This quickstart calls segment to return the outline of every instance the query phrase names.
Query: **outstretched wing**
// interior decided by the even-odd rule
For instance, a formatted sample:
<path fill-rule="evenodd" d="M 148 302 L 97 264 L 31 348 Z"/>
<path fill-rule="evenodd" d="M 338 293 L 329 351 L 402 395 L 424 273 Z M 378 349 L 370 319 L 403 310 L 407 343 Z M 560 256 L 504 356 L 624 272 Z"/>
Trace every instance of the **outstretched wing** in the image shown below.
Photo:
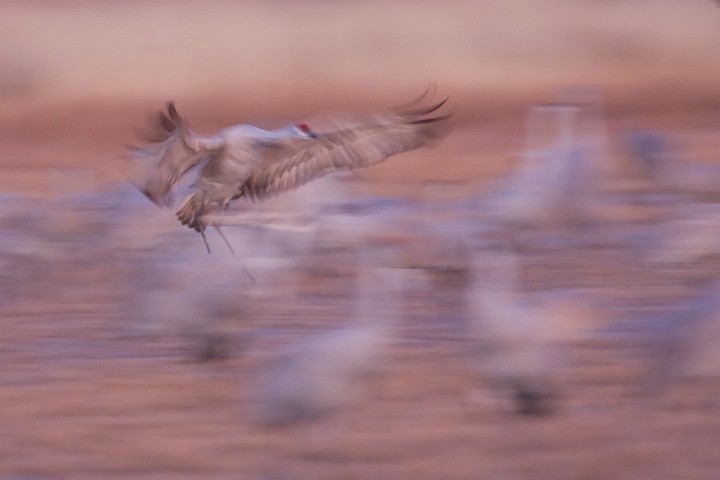
<path fill-rule="evenodd" d="M 220 142 L 215 137 L 199 135 L 191 131 L 186 123 L 176 110 L 174 103 L 170 102 L 165 110 L 161 111 L 157 117 L 156 124 L 149 137 L 150 143 L 141 147 L 133 147 L 134 157 L 141 160 L 148 160 L 153 163 L 145 178 L 140 183 L 139 188 L 151 201 L 160 206 L 169 206 L 172 202 L 172 190 L 180 178 L 191 169 L 222 146 Z"/>
<path fill-rule="evenodd" d="M 444 126 L 450 115 L 431 117 L 427 116 L 445 104 L 446 100 L 424 108 L 371 115 L 350 125 L 336 119 L 337 129 L 319 135 L 317 140 L 293 141 L 283 145 L 269 145 L 266 150 L 266 157 L 262 165 L 252 173 L 235 198 L 246 196 L 252 199 L 260 199 L 293 189 L 327 174 L 370 166 L 382 162 L 392 155 L 419 148 L 445 132 Z"/>

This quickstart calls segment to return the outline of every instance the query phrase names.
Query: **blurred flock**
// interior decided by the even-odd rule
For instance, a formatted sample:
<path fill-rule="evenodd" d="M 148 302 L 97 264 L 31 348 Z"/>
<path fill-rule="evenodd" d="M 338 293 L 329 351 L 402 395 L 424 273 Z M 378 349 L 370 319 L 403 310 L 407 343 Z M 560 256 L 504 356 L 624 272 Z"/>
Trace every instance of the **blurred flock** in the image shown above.
<path fill-rule="evenodd" d="M 0 0 L 0 480 L 136 478 L 281 479 L 321 478 L 466 479 L 621 479 L 654 478 L 713 479 L 720 477 L 720 138 L 720 7 L 710 0 L 568 0 L 336 2 L 319 1 L 162 1 Z M 157 208 L 132 186 L 125 145 L 135 143 L 148 117 L 173 99 L 199 132 L 210 132 L 237 122 L 273 128 L 327 111 L 368 111 L 398 105 L 415 97 L 433 81 L 453 112 L 450 134 L 429 147 L 397 156 L 378 166 L 323 178 L 269 201 L 234 204 L 224 230 L 237 255 L 232 255 L 213 231 L 207 233 L 214 254 L 208 255 L 198 235 L 178 224 L 171 210 Z"/>

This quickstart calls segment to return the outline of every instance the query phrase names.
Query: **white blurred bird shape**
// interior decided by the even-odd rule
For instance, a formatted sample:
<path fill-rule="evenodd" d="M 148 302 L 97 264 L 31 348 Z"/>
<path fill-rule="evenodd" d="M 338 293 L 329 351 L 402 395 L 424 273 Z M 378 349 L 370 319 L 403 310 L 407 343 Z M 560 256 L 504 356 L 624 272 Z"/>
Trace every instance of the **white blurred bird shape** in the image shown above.
<path fill-rule="evenodd" d="M 390 345 L 393 340 L 395 328 L 401 317 L 401 303 L 406 277 L 410 274 L 405 269 L 381 268 L 362 266 L 359 274 L 355 303 L 354 314 L 346 326 L 316 335 L 303 342 L 287 346 L 274 363 L 264 371 L 254 392 L 257 407 L 253 413 L 255 420 L 264 425 L 284 425 L 320 418 L 340 409 L 357 405 L 367 393 L 367 380 L 381 371 Z"/>
<path fill-rule="evenodd" d="M 576 224 L 588 221 L 595 201 L 594 194 L 603 173 L 600 160 L 604 157 L 605 130 L 600 97 L 595 91 L 560 91 L 558 97 L 559 103 L 533 106 L 528 113 L 526 129 L 526 149 L 520 155 L 522 162 L 519 170 L 509 177 L 501 180 L 495 193 L 483 201 L 483 209 L 490 217 L 492 223 L 523 225 Z"/>
<path fill-rule="evenodd" d="M 568 300 L 568 292 L 554 292 L 548 291 L 534 295 L 523 292 L 520 286 L 521 260 L 511 248 L 501 248 L 474 255 L 472 260 L 473 280 L 468 292 L 468 304 L 471 315 L 471 339 L 475 341 L 483 353 L 478 360 L 479 372 L 486 382 L 511 396 L 519 413 L 538 415 L 545 414 L 554 410 L 561 383 L 561 374 L 568 360 L 561 345 L 581 338 L 593 319 L 577 315 L 573 311 L 565 312 L 556 308 Z"/>

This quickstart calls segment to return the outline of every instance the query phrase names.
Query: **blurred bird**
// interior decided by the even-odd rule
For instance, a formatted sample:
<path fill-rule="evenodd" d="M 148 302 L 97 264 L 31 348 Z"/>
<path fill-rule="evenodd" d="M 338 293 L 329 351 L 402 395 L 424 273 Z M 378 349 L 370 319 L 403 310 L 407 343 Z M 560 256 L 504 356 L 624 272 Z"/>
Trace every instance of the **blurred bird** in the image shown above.
<path fill-rule="evenodd" d="M 643 327 L 648 346 L 648 364 L 647 375 L 643 382 L 643 391 L 653 397 L 675 386 L 679 386 L 695 380 L 709 380 L 708 387 L 720 377 L 720 355 L 717 345 L 717 340 L 720 336 L 720 282 L 713 281 L 699 289 L 697 293 L 690 298 L 665 312 L 648 318 L 638 319 Z M 718 407 L 717 390 L 708 392 L 708 401 Z"/>
<path fill-rule="evenodd" d="M 123 324 L 124 333 L 130 336 L 175 337 L 184 339 L 195 352 L 194 356 L 199 360 L 221 359 L 230 354 L 238 320 L 248 321 L 249 317 L 247 305 L 254 292 L 246 290 L 247 280 L 242 269 L 237 266 L 238 258 L 203 257 L 199 252 L 188 252 L 183 256 L 172 255 L 163 250 L 165 254 L 149 249 L 135 256 L 131 255 L 123 257 L 124 265 L 128 270 L 124 291 L 126 295 L 122 303 L 128 321 Z"/>
<path fill-rule="evenodd" d="M 559 96 L 560 103 L 533 106 L 528 113 L 526 130 L 527 148 L 521 155 L 523 160 L 520 169 L 509 177 L 500 181 L 492 194 L 482 200 L 482 210 L 492 223 L 529 226 L 559 223 L 584 223 L 592 216 L 590 207 L 599 181 L 598 161 L 602 155 L 605 136 L 601 102 L 598 95 L 592 92 L 570 97 L 562 92 Z"/>
<path fill-rule="evenodd" d="M 720 205 L 712 203 L 681 204 L 671 210 L 667 220 L 660 223 L 642 237 L 636 246 L 640 257 L 650 265 L 661 265 L 688 266 L 718 255 L 720 248 L 718 241 L 720 234 Z"/>
<path fill-rule="evenodd" d="M 553 371 L 556 367 L 552 352 L 543 338 L 543 319 L 538 317 L 538 306 L 521 299 L 517 291 L 518 258 L 510 252 L 500 252 L 491 258 L 475 259 L 474 263 L 475 277 L 469 293 L 468 303 L 473 317 L 470 323 L 483 343 L 485 354 L 479 363 L 482 376 L 490 386 L 496 388 L 512 397 L 518 413 L 529 414 L 546 414 L 552 410 L 556 395 L 556 385 Z M 489 272 L 493 278 L 491 282 L 484 272 Z"/>
<path fill-rule="evenodd" d="M 705 163 L 695 160 L 679 140 L 671 136 L 659 132 L 638 130 L 626 133 L 623 137 L 623 145 L 631 158 L 637 162 L 646 176 L 662 189 L 671 193 L 694 199 L 717 202 L 718 198 L 717 186 L 720 181 L 720 166 L 712 163 Z"/>
<path fill-rule="evenodd" d="M 474 256 L 472 261 L 473 279 L 469 289 L 467 301 L 471 316 L 471 338 L 479 349 L 480 357 L 476 363 L 482 379 L 492 387 L 511 398 L 517 412 L 528 415 L 542 415 L 550 413 L 555 409 L 560 391 L 561 374 L 567 363 L 563 346 L 581 338 L 583 332 L 588 331 L 593 318 L 574 308 L 567 310 L 567 301 L 577 304 L 576 294 L 568 298 L 567 293 L 559 297 L 558 292 L 545 292 L 541 295 L 530 296 L 519 289 L 520 260 L 513 250 L 503 248 Z"/>
<path fill-rule="evenodd" d="M 394 328 L 400 318 L 400 299 L 408 273 L 402 269 L 361 267 L 353 317 L 347 326 L 319 334 L 302 343 L 290 345 L 263 371 L 254 390 L 256 408 L 251 412 L 256 422 L 266 425 L 286 425 L 320 418 L 340 409 L 356 405 L 365 395 L 368 381 L 381 370 L 383 359 L 392 340 Z"/>
<path fill-rule="evenodd" d="M 396 154 L 421 147 L 444 132 L 443 126 L 451 115 L 428 116 L 445 105 L 447 99 L 429 106 L 417 107 L 426 98 L 427 92 L 414 102 L 393 111 L 379 112 L 357 118 L 337 116 L 332 118 L 333 129 L 322 133 L 313 131 L 307 123 L 296 123 L 271 132 L 252 125 L 236 125 L 228 127 L 213 135 L 204 135 L 193 132 L 171 102 L 158 117 L 155 132 L 148 146 L 134 148 L 136 159 L 152 159 L 156 163 L 139 187 L 148 198 L 159 206 L 171 206 L 173 190 L 180 179 L 196 166 L 202 165 L 194 190 L 176 213 L 181 223 L 201 233 L 208 252 L 209 248 L 204 232 L 208 224 L 205 215 L 227 208 L 231 201 L 242 198 L 259 200 L 291 190 L 315 179 L 334 172 L 345 171 L 377 164 Z M 216 223 L 212 224 L 232 250 Z"/>

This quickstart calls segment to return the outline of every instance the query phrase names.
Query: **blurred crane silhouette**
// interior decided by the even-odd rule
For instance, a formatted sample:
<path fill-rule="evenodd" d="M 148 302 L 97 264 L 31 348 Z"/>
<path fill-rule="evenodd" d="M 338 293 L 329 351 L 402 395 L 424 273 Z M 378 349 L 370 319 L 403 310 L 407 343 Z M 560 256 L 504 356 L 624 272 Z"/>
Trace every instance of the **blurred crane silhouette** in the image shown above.
<path fill-rule="evenodd" d="M 605 129 L 601 98 L 595 90 L 561 90 L 558 94 L 558 102 L 532 106 L 528 113 L 526 129 L 527 148 L 519 155 L 522 160 L 519 169 L 509 176 L 500 180 L 492 193 L 481 199 L 481 210 L 490 222 L 497 225 L 526 227 L 554 225 L 578 225 L 590 222 L 603 174 L 600 160 L 603 156 Z"/>
<path fill-rule="evenodd" d="M 252 413 L 255 421 L 266 426 L 281 426 L 319 419 L 341 409 L 358 405 L 368 393 L 368 381 L 382 371 L 389 345 L 394 341 L 396 328 L 402 318 L 402 300 L 410 273 L 407 269 L 382 267 L 364 263 L 358 270 L 358 274 L 353 312 L 344 326 L 315 335 L 303 342 L 287 345 L 276 355 L 276 359 L 263 369 L 254 390 L 256 408 Z M 377 251 L 371 250 L 363 254 L 371 259 L 363 262 L 377 261 Z"/>
<path fill-rule="evenodd" d="M 680 200 L 698 200 L 716 203 L 718 199 L 717 186 L 720 181 L 720 166 L 713 163 L 706 163 L 696 160 L 677 137 L 654 131 L 638 130 L 629 132 L 623 136 L 623 146 L 633 160 L 638 163 L 648 179 L 652 180 L 660 190 L 673 194 Z"/>
<path fill-rule="evenodd" d="M 313 131 L 306 123 L 296 123 L 274 131 L 267 131 L 252 125 L 236 125 L 228 127 L 213 135 L 203 135 L 192 131 L 171 102 L 158 116 L 154 132 L 148 145 L 134 148 L 135 158 L 153 161 L 153 165 L 139 188 L 155 205 L 169 207 L 173 201 L 173 192 L 180 179 L 196 167 L 201 167 L 194 189 L 176 213 L 181 223 L 199 232 L 209 252 L 205 231 L 209 224 L 206 215 L 226 209 L 231 201 L 242 198 L 259 200 L 291 190 L 327 174 L 375 165 L 396 154 L 419 148 L 445 131 L 442 127 L 451 115 L 429 116 L 444 105 L 448 99 L 426 106 L 419 106 L 427 96 L 427 91 L 417 99 L 397 109 L 358 117 L 336 116 L 331 118 L 332 129 L 322 133 Z M 233 250 L 216 221 L 212 223 L 231 251 Z"/>
<path fill-rule="evenodd" d="M 520 283 L 522 260 L 513 248 L 495 246 L 471 257 L 472 279 L 467 292 L 467 303 L 471 317 L 469 340 L 479 349 L 475 361 L 476 371 L 485 383 L 502 395 L 511 399 L 518 413 L 529 415 L 545 415 L 557 410 L 561 390 L 566 380 L 563 376 L 570 359 L 564 346 L 580 339 L 594 327 L 594 315 L 578 314 L 578 310 L 565 307 L 571 305 L 587 305 L 587 299 L 572 290 L 536 292 L 533 296 L 522 289 Z"/>

